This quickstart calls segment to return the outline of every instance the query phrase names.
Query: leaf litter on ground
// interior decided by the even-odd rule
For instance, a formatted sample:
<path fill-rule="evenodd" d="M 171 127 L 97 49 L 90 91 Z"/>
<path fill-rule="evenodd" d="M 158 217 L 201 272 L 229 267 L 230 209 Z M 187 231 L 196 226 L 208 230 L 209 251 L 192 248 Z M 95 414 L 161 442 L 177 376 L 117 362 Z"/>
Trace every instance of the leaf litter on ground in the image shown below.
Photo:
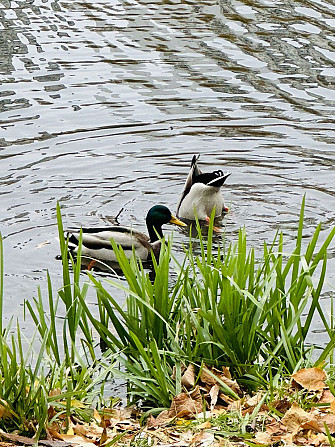
<path fill-rule="evenodd" d="M 182 378 L 184 391 L 173 398 L 170 408 L 160 412 L 157 417 L 151 415 L 142 422 L 138 412 L 131 408 L 114 408 L 101 411 L 93 410 L 91 423 L 84 423 L 72 416 L 65 431 L 65 420 L 53 420 L 47 431 L 47 439 L 39 441 L 38 445 L 53 447 L 80 446 L 120 446 L 147 447 L 190 446 L 197 447 L 278 446 L 282 445 L 324 447 L 333 445 L 332 436 L 335 432 L 335 398 L 326 382 L 327 376 L 323 369 L 314 367 L 301 370 L 293 374 L 283 387 L 269 399 L 266 390 L 262 390 L 250 396 L 244 393 L 237 383 L 232 379 L 228 368 L 219 369 L 203 366 L 197 383 L 193 367 L 185 368 Z M 0 431 L 0 447 L 16 445 L 34 445 L 34 440 L 17 434 Z M 227 386 L 237 398 L 227 395 Z"/>

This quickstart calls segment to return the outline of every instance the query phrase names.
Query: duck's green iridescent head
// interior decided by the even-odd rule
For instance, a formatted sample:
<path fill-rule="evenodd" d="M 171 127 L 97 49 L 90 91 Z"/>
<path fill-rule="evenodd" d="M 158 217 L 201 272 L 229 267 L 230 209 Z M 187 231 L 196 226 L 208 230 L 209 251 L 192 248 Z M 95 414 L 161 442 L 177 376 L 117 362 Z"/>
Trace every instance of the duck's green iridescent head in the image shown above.
<path fill-rule="evenodd" d="M 163 237 L 162 229 L 162 225 L 169 223 L 175 224 L 179 226 L 186 226 L 186 224 L 173 216 L 171 212 L 166 206 L 162 205 L 155 205 L 149 210 L 146 218 L 146 222 L 151 243 L 157 241 L 159 237 Z"/>

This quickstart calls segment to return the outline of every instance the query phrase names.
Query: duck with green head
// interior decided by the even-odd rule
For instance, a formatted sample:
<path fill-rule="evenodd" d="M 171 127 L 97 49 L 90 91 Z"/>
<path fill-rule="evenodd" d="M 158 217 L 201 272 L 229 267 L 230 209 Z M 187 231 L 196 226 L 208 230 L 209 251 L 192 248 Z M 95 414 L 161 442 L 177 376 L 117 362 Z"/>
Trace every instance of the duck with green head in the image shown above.
<path fill-rule="evenodd" d="M 170 223 L 180 226 L 187 226 L 171 214 L 171 212 L 166 206 L 160 205 L 154 205 L 148 212 L 146 218 L 146 223 L 149 236 L 132 228 L 120 226 L 113 226 L 93 228 L 82 228 L 82 245 L 81 254 L 83 258 L 109 263 L 117 263 L 117 259 L 110 240 L 115 240 L 116 245 L 122 247 L 127 258 L 131 257 L 134 249 L 135 256 L 143 261 L 150 261 L 152 251 L 158 261 L 161 245 L 161 238 L 163 238 L 162 225 Z M 69 251 L 72 255 L 76 255 L 78 251 L 80 235 L 80 229 L 70 229 L 65 232 L 65 235 L 68 239 L 68 247 Z"/>

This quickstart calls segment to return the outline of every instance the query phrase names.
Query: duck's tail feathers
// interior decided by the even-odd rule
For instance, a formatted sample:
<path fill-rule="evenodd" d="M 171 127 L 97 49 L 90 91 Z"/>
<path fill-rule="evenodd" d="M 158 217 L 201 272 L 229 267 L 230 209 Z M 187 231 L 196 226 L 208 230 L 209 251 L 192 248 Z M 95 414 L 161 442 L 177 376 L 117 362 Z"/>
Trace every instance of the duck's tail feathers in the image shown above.
<path fill-rule="evenodd" d="M 202 174 L 199 168 L 198 167 L 197 162 L 198 158 L 199 160 L 200 154 L 196 155 L 193 155 L 192 159 L 191 164 L 190 170 L 185 183 L 184 186 L 180 199 L 177 206 L 177 217 L 178 217 L 181 204 L 185 197 L 189 192 L 195 180 L 198 176 Z"/>
<path fill-rule="evenodd" d="M 191 168 L 189 176 L 191 173 L 191 178 L 193 179 L 197 176 L 202 174 L 202 173 L 197 164 L 198 159 L 200 158 L 200 154 L 196 155 L 193 155 L 192 161 L 191 164 Z"/>

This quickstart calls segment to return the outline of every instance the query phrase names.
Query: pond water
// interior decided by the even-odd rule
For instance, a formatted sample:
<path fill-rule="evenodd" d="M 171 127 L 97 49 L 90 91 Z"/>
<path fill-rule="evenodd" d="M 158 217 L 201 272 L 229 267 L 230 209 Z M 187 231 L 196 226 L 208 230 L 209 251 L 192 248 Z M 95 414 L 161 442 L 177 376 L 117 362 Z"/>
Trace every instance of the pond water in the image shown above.
<path fill-rule="evenodd" d="M 64 225 L 101 225 L 103 217 L 120 214 L 119 221 L 145 231 L 144 219 L 148 209 L 155 203 L 165 204 L 174 212 L 194 153 L 200 153 L 200 165 L 203 170 L 223 169 L 233 172 L 223 189 L 225 200 L 231 211 L 227 219 L 227 232 L 233 239 L 239 226 L 245 225 L 252 245 L 261 247 L 263 240 L 272 239 L 279 225 L 284 230 L 287 240 L 293 242 L 302 196 L 306 193 L 306 234 L 311 234 L 318 222 L 323 221 L 323 240 L 335 222 L 335 129 L 334 122 L 335 88 L 335 5 L 329 0 L 266 0 L 184 1 L 106 0 L 66 1 L 34 0 L 18 1 L 0 0 L 0 198 L 1 202 L 0 229 L 4 237 L 5 267 L 5 317 L 22 315 L 22 303 L 36 294 L 37 285 L 45 285 L 46 270 L 50 272 L 55 288 L 60 285 L 61 264 L 55 258 L 58 253 L 56 218 L 56 201 L 61 202 Z M 174 234 L 176 252 L 186 236 L 177 230 Z M 334 291 L 335 275 L 330 268 L 327 288 Z M 334 258 L 334 243 L 328 256 Z"/>

